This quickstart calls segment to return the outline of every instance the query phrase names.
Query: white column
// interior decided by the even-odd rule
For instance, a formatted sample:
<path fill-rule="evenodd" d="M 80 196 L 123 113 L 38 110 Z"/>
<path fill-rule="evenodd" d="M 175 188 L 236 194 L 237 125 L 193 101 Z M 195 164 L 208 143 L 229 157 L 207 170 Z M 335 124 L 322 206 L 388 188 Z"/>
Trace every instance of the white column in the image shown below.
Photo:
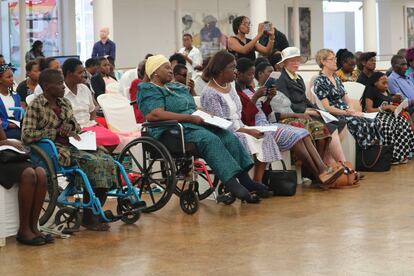
<path fill-rule="evenodd" d="M 18 6 L 19 8 L 19 29 L 20 51 L 20 76 L 23 77 L 25 73 L 25 67 L 26 63 L 25 60 L 25 56 L 26 52 L 30 49 L 31 45 L 27 45 L 26 39 L 27 35 L 26 12 L 26 1 L 24 0 L 19 0 Z"/>
<path fill-rule="evenodd" d="M 182 46 L 182 40 L 183 30 L 182 25 L 183 27 L 182 18 L 182 1 L 180 0 L 175 0 L 175 6 L 176 20 L 175 25 L 176 23 L 176 50 L 180 49 Z"/>
<path fill-rule="evenodd" d="M 267 5 L 266 0 L 250 0 L 250 20 L 252 25 L 250 33 L 250 37 L 254 37 L 257 33 L 258 24 L 263 22 L 267 20 Z"/>
<path fill-rule="evenodd" d="M 364 51 L 377 51 L 377 27 L 376 4 L 376 0 L 364 0 L 363 5 L 363 21 L 364 27 L 363 31 L 364 37 Z"/>
<path fill-rule="evenodd" d="M 99 40 L 99 30 L 104 27 L 108 27 L 109 29 L 109 36 L 112 41 L 115 37 L 114 33 L 113 18 L 113 1 L 111 0 L 93 0 L 93 16 L 94 30 L 94 34 L 95 40 Z"/>
<path fill-rule="evenodd" d="M 293 0 L 293 5 L 292 22 L 293 36 L 293 40 L 294 46 L 300 49 L 300 31 L 299 12 L 299 0 Z"/>

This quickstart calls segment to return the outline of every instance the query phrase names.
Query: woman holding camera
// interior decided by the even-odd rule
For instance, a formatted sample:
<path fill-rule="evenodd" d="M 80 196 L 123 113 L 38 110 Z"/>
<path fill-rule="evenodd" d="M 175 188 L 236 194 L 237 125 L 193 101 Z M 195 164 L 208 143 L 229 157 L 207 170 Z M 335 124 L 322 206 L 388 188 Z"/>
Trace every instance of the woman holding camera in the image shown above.
<path fill-rule="evenodd" d="M 251 23 L 249 18 L 245 16 L 239 16 L 234 19 L 232 25 L 235 36 L 233 36 L 228 39 L 227 50 L 235 56 L 236 60 L 243 57 L 247 58 L 253 61 L 257 58 L 256 57 L 255 50 L 264 55 L 267 55 L 271 53 L 275 39 L 274 29 L 270 22 L 260 23 L 258 27 L 258 32 L 256 36 L 252 39 L 245 38 L 250 31 Z M 259 40 L 265 32 L 269 35 L 269 39 L 266 47 L 258 43 Z"/>

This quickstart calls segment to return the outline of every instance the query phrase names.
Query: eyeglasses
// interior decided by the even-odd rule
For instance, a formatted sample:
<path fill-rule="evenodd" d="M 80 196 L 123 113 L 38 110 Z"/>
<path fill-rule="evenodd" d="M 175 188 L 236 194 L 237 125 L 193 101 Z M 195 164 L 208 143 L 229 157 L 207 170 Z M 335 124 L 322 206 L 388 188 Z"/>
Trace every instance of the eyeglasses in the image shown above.
<path fill-rule="evenodd" d="M 332 61 L 337 61 L 337 58 L 335 57 L 331 57 L 333 58 L 328 58 L 325 60 Z"/>
<path fill-rule="evenodd" d="M 249 27 L 250 27 L 253 25 L 249 22 L 242 22 L 242 25 Z"/>
<path fill-rule="evenodd" d="M 229 66 L 225 67 L 225 70 L 232 71 L 237 71 L 237 69 L 235 65 L 231 65 L 233 66 Z"/>

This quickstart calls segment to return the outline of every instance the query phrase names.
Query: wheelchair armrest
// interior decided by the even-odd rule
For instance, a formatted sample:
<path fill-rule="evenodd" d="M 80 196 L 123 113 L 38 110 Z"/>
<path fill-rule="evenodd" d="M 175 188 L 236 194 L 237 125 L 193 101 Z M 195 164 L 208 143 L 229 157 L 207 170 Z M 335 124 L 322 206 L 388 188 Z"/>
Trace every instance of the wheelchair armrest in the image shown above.
<path fill-rule="evenodd" d="M 40 145 L 38 146 L 44 145 L 50 147 L 50 148 L 55 155 L 58 156 L 58 152 L 55 145 L 53 141 L 49 139 L 42 139 L 39 141 L 35 143 Z"/>
<path fill-rule="evenodd" d="M 180 126 L 179 122 L 175 120 L 169 120 L 167 121 L 162 121 L 148 122 L 144 122 L 142 125 L 142 127 L 150 128 L 157 127 L 166 127 L 170 126 L 172 127 L 176 127 Z"/>
<path fill-rule="evenodd" d="M 20 120 L 23 119 L 23 118 L 25 114 L 25 109 L 22 107 L 9 107 L 8 109 L 11 111 L 20 111 Z"/>

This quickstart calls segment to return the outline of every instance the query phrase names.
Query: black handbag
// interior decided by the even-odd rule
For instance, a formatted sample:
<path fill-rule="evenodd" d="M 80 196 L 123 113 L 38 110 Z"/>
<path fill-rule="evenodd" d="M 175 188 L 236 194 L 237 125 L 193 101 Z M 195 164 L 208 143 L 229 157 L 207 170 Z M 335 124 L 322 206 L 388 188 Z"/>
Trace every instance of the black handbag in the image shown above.
<path fill-rule="evenodd" d="M 356 147 L 357 152 L 356 153 L 356 170 L 361 171 L 382 172 L 390 170 L 391 165 L 393 156 L 393 151 L 394 145 L 379 145 L 371 146 L 366 149 L 362 148 L 357 144 Z"/>
<path fill-rule="evenodd" d="M 13 150 L 8 149 L 0 151 L 0 163 L 18 162 L 25 161 L 30 159 L 30 154 L 28 153 L 20 153 Z"/>
<path fill-rule="evenodd" d="M 265 171 L 265 173 L 262 180 L 264 184 L 268 186 L 270 190 L 272 190 L 275 196 L 291 196 L 295 195 L 297 186 L 297 174 L 295 170 L 287 170 L 285 163 L 282 159 L 281 162 L 284 170 L 273 170 L 270 164 L 269 169 Z"/>

